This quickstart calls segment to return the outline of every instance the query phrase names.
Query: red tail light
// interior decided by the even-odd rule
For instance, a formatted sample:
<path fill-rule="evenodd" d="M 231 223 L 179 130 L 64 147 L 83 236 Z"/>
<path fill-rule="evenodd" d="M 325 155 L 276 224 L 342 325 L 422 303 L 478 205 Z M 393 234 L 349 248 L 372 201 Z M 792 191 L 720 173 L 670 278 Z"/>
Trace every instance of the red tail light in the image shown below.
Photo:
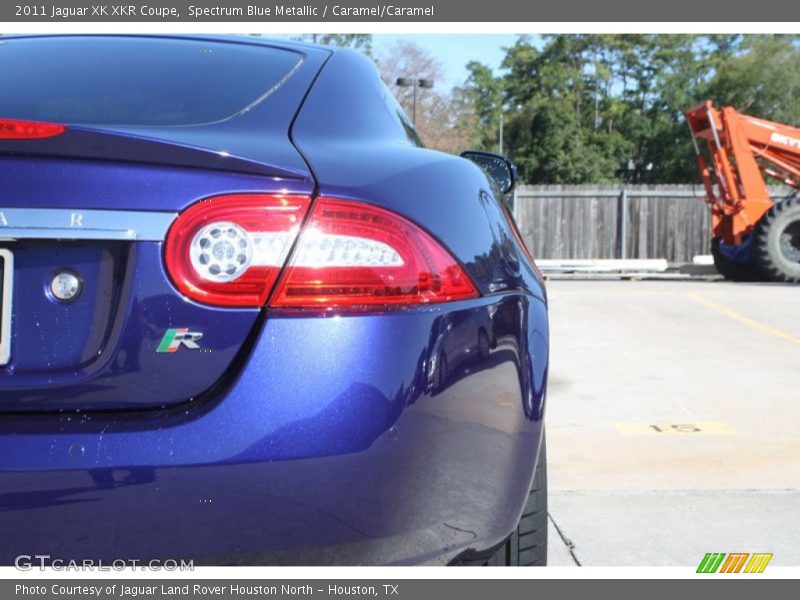
<path fill-rule="evenodd" d="M 259 307 L 264 305 L 288 256 L 309 206 L 310 199 L 304 196 L 284 195 L 232 195 L 212 198 L 194 205 L 181 214 L 171 227 L 166 240 L 165 257 L 167 270 L 174 284 L 187 297 L 206 304 L 223 306 Z"/>
<path fill-rule="evenodd" d="M 394 213 L 362 203 L 320 197 L 314 208 L 271 303 L 274 307 L 337 307 L 401 305 L 440 302 L 478 296 L 476 288 L 456 260 L 445 251 L 432 237 L 415 225 Z"/>
<path fill-rule="evenodd" d="M 476 297 L 479 293 L 459 264 L 428 234 L 404 218 L 383 209 L 357 202 L 319 197 L 301 234 L 300 229 L 311 200 L 304 196 L 251 194 L 215 197 L 192 206 L 179 216 L 168 232 L 165 248 L 166 268 L 173 282 L 184 295 L 199 302 L 220 306 L 259 307 L 264 305 L 288 259 L 288 264 L 279 282 L 271 305 L 275 307 L 354 307 L 420 304 Z"/>
<path fill-rule="evenodd" d="M 62 134 L 67 129 L 64 125 L 49 123 L 22 120 L 4 119 L 0 118 L 0 140 L 4 140 L 39 139 L 53 137 Z"/>

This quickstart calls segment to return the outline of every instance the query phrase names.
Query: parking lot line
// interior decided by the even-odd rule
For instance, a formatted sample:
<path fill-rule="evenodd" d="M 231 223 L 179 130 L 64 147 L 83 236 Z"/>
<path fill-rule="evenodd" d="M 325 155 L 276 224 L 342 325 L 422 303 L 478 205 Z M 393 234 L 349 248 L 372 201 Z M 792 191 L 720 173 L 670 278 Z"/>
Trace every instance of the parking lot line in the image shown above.
<path fill-rule="evenodd" d="M 706 307 L 721 313 L 736 321 L 751 328 L 784 340 L 794 344 L 800 346 L 800 337 L 776 328 L 765 323 L 747 317 L 725 306 L 712 301 L 698 293 L 689 292 L 684 294 L 684 296 Z"/>
<path fill-rule="evenodd" d="M 551 528 L 551 564 L 574 564 L 570 550 L 582 565 L 684 565 L 694 569 L 708 552 L 774 552 L 771 565 L 800 565 L 796 531 L 800 531 L 800 436 L 800 397 L 795 370 L 800 353 L 800 328 L 796 316 L 800 286 L 753 285 L 700 281 L 569 281 L 548 283 L 551 314 L 551 370 L 548 390 L 549 511 L 561 534 Z"/>

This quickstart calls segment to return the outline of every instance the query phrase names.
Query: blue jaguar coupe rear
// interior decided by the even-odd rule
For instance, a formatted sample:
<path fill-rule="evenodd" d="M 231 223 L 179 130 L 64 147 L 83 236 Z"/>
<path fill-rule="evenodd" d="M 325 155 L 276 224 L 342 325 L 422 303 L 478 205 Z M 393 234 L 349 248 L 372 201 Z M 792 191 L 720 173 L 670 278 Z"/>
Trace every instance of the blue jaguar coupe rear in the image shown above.
<path fill-rule="evenodd" d="M 548 363 L 548 321 L 544 286 L 493 180 L 470 160 L 425 149 L 371 61 L 354 51 L 243 37 L 24 36 L 0 38 L 0 70 L 10 75 L 0 89 L 0 565 L 16 564 L 19 556 L 46 555 L 52 560 L 191 559 L 197 564 L 543 564 L 546 556 L 546 490 L 543 419 Z"/>

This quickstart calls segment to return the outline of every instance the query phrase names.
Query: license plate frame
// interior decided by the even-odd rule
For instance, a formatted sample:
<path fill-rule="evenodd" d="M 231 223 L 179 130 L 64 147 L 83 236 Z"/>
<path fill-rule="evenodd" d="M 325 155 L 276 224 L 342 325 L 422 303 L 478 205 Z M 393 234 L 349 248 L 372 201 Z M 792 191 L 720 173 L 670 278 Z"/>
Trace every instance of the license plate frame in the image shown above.
<path fill-rule="evenodd" d="M 4 248 L 0 248 L 0 366 L 5 365 L 9 362 L 11 353 L 11 331 L 12 309 L 13 285 L 13 274 L 14 268 L 13 253 L 9 250 Z"/>

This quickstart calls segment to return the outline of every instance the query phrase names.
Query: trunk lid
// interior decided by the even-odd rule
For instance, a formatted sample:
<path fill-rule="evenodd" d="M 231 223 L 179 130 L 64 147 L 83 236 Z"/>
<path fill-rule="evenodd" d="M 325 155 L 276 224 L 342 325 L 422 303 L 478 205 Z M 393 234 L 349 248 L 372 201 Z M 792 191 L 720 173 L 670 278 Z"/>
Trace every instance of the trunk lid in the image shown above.
<path fill-rule="evenodd" d="M 248 339 L 259 327 L 261 310 L 216 308 L 189 301 L 172 285 L 163 267 L 163 239 L 177 212 L 203 198 L 236 192 L 287 192 L 310 195 L 314 185 L 310 178 L 280 178 L 194 168 L 69 159 L 2 156 L 0 160 L 0 250 L 14 261 L 4 259 L 0 279 L 10 283 L 2 287 L 0 338 L 8 332 L 8 358 L 0 368 L 0 412 L 155 408 L 195 400 L 234 372 L 249 348 Z M 60 301 L 50 288 L 55 275 L 66 272 L 81 280 L 81 293 L 71 302 Z"/>
<path fill-rule="evenodd" d="M 200 200 L 219 195 L 250 193 L 311 194 L 315 183 L 303 159 L 288 137 L 292 121 L 329 51 L 240 37 L 110 36 L 21 36 L 0 38 L 0 69 L 15 73 L 14 82 L 0 91 L 0 119 L 63 124 L 67 128 L 59 135 L 37 139 L 13 139 L 13 128 L 0 129 L 0 279 L 3 283 L 0 308 L 0 376 L 0 412 L 144 409 L 194 401 L 227 382 L 242 364 L 264 316 L 259 308 L 216 308 L 188 300 L 175 288 L 164 269 L 163 238 L 177 214 Z M 66 274 L 80 283 L 80 293 L 68 302 L 58 298 L 52 288 L 55 276 Z"/>

